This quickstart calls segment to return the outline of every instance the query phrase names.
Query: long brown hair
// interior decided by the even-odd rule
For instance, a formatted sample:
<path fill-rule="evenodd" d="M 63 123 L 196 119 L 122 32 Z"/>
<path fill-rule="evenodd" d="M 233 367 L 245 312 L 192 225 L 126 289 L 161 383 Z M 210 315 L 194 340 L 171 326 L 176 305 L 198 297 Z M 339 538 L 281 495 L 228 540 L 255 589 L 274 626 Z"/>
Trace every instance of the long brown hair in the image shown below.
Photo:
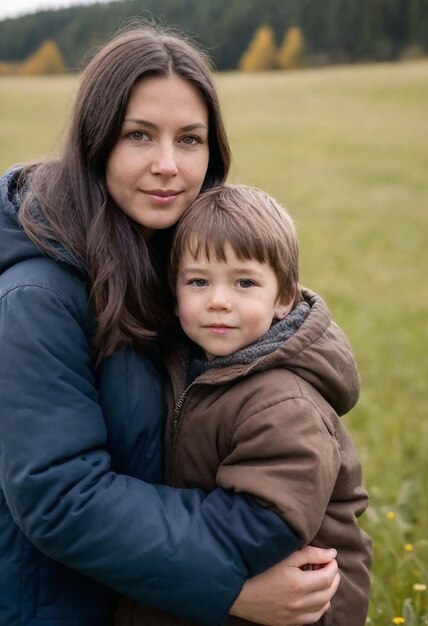
<path fill-rule="evenodd" d="M 202 189 L 207 189 L 225 180 L 230 164 L 230 152 L 221 115 L 217 94 L 211 76 L 211 67 L 207 56 L 182 36 L 162 28 L 139 25 L 117 35 L 97 53 L 84 71 L 74 104 L 64 149 L 59 158 L 48 160 L 24 171 L 26 192 L 20 211 L 20 221 L 25 231 L 40 249 L 54 256 L 59 241 L 78 262 L 85 266 L 90 286 L 90 302 L 96 322 L 94 345 L 98 361 L 111 353 L 122 344 L 134 341 L 140 344 L 160 330 L 166 319 L 163 285 L 138 226 L 116 206 L 107 191 L 105 176 L 107 159 L 119 136 L 131 91 L 136 83 L 145 77 L 177 75 L 189 81 L 198 88 L 207 107 L 209 119 L 209 162 Z M 149 245 L 155 245 L 168 235 L 160 232 Z"/>

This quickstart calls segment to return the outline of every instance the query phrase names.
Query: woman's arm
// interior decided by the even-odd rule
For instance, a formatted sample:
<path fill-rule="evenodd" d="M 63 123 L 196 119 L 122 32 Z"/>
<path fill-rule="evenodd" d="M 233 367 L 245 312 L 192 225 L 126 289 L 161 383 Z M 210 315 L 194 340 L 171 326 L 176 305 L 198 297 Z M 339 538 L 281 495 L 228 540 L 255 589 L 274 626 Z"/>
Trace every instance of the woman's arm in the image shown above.
<path fill-rule="evenodd" d="M 241 591 L 245 579 L 262 571 L 299 546 L 298 540 L 276 515 L 257 506 L 242 496 L 218 490 L 208 495 L 196 490 L 179 490 L 147 484 L 137 479 L 111 471 L 110 458 L 105 448 L 107 433 L 97 394 L 89 345 L 85 294 L 80 281 L 51 260 L 40 258 L 21 263 L 2 277 L 2 284 L 8 286 L 0 294 L 0 377 L 2 392 L 0 420 L 0 478 L 3 491 L 14 520 L 27 537 L 46 555 L 94 578 L 127 595 L 195 621 L 220 624 Z"/>
<path fill-rule="evenodd" d="M 100 401 L 108 427 L 109 446 L 115 470 L 127 472 L 147 482 L 159 482 L 163 475 L 163 407 L 159 400 L 164 395 L 163 378 L 154 364 L 131 347 L 118 351 L 103 363 L 99 384 Z M 245 584 L 232 610 L 236 615 L 260 623 L 274 624 L 279 618 L 286 626 L 289 615 L 294 623 L 313 623 L 317 612 L 321 613 L 336 587 L 329 572 L 338 570 L 335 562 L 322 574 L 314 576 L 298 569 L 298 565 L 309 564 L 315 565 L 329 563 L 335 554 L 335 550 L 331 551 L 308 547 L 284 561 L 281 567 L 275 567 L 264 574 L 253 578 Z M 278 561 L 284 554 L 273 551 L 272 557 Z M 262 512 L 256 505 L 253 515 L 257 515 Z M 218 528 L 223 525 L 222 520 L 215 518 Z M 268 526 L 262 529 L 262 535 L 269 533 Z M 266 539 L 262 539 L 260 548 L 263 552 Z M 287 534 L 288 528 L 284 523 L 283 532 Z M 250 499 L 247 506 L 255 505 Z M 144 363 L 144 376 L 140 373 Z M 257 561 L 257 551 L 252 558 Z M 228 535 L 228 529 L 223 529 L 224 534 Z M 276 534 L 276 526 L 271 531 Z M 151 398 L 157 398 L 152 403 Z"/>

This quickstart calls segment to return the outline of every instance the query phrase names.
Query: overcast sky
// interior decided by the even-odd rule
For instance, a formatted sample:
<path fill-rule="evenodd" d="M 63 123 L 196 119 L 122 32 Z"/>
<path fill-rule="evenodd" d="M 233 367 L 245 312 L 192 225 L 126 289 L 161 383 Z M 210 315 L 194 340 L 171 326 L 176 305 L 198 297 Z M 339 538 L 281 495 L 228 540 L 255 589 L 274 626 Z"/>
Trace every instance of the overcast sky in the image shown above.
<path fill-rule="evenodd" d="M 60 8 L 73 5 L 94 3 L 97 0 L 0 0 L 0 21 L 9 17 L 14 17 L 30 13 L 33 13 L 38 10 L 56 8 Z"/>

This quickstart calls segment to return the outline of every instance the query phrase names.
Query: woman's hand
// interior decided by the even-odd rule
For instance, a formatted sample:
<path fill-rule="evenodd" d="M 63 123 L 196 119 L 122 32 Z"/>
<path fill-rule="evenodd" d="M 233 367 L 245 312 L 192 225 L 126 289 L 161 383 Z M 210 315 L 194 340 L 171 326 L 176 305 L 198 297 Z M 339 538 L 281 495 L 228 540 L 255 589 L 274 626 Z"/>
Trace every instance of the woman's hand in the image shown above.
<path fill-rule="evenodd" d="M 230 614 L 236 616 L 268 626 L 287 626 L 315 624 L 330 606 L 330 601 L 337 589 L 340 579 L 337 563 L 335 559 L 336 550 L 325 550 L 308 545 L 261 574 L 247 581 L 237 599 L 231 608 Z M 306 570 L 300 569 L 306 565 Z"/>

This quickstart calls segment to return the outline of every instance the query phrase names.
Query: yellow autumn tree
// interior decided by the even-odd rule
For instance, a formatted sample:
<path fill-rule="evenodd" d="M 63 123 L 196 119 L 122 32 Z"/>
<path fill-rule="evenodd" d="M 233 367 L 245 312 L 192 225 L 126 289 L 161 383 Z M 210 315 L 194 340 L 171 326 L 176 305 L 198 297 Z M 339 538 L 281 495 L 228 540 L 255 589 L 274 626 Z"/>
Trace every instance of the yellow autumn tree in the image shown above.
<path fill-rule="evenodd" d="M 0 76 L 11 75 L 16 74 L 18 65 L 16 64 L 4 62 L 0 61 Z"/>
<path fill-rule="evenodd" d="M 277 53 L 274 35 L 271 27 L 264 25 L 259 27 L 254 36 L 247 49 L 242 56 L 239 62 L 239 67 L 242 71 L 251 72 L 270 70 L 276 68 L 276 57 Z"/>
<path fill-rule="evenodd" d="M 282 43 L 278 51 L 276 59 L 277 65 L 280 69 L 291 69 L 300 68 L 305 66 L 305 43 L 302 31 L 297 27 L 291 27 L 286 32 Z"/>
<path fill-rule="evenodd" d="M 65 65 L 63 57 L 56 43 L 52 40 L 46 40 L 41 45 L 31 56 L 22 63 L 19 69 L 19 73 L 23 75 L 30 75 L 53 74 L 61 73 L 65 71 Z"/>

